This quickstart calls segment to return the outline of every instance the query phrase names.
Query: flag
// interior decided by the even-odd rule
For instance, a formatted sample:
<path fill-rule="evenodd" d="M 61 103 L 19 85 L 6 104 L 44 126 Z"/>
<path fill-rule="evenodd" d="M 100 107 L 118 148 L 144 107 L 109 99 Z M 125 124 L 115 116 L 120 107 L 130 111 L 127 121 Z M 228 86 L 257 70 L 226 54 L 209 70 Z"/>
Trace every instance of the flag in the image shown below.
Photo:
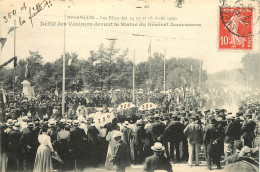
<path fill-rule="evenodd" d="M 56 88 L 54 93 L 57 97 L 58 96 L 58 92 L 57 83 L 56 81 Z"/>
<path fill-rule="evenodd" d="M 72 59 L 69 59 L 68 61 L 68 65 L 70 65 L 72 61 Z"/>
<path fill-rule="evenodd" d="M 9 32 L 8 30 L 8 34 L 18 28 L 16 27 L 10 27 Z"/>
<path fill-rule="evenodd" d="M 1 51 L 2 49 L 5 44 L 7 40 L 7 38 L 2 38 L 1 36 L 0 40 L 1 46 Z"/>

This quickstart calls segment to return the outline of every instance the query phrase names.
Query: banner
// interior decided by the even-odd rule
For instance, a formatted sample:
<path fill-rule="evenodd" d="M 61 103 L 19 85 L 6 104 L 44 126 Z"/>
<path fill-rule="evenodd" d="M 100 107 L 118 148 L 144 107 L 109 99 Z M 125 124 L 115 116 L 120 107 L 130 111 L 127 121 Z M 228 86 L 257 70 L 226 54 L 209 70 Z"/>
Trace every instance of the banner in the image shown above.
<path fill-rule="evenodd" d="M 124 102 L 126 103 L 122 103 L 119 105 L 118 106 L 117 110 L 123 110 L 133 108 L 136 106 L 134 104 L 129 102 Z"/>
<path fill-rule="evenodd" d="M 112 119 L 115 118 L 114 114 L 112 113 L 104 113 L 98 112 L 94 114 L 91 114 L 88 116 L 93 117 L 95 123 L 93 124 L 98 128 L 101 126 L 103 126 L 108 123 L 112 122 Z"/>
<path fill-rule="evenodd" d="M 147 103 L 142 104 L 139 108 L 139 110 L 148 110 L 155 109 L 159 106 L 153 103 L 149 102 Z"/>

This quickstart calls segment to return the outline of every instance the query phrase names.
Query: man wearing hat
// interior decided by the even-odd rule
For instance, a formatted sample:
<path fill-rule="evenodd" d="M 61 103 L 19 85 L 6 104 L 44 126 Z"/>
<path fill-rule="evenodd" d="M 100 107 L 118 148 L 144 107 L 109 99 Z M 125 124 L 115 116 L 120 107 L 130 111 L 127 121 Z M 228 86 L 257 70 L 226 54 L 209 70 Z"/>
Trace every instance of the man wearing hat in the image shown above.
<path fill-rule="evenodd" d="M 195 164 L 196 166 L 199 165 L 199 158 L 200 146 L 202 142 L 202 127 L 198 124 L 196 116 L 192 116 L 192 123 L 188 124 L 188 125 L 184 130 L 184 134 L 187 136 L 188 142 L 189 157 L 188 164 L 189 165 L 191 166 L 193 161 L 193 153 L 195 149 Z"/>
<path fill-rule="evenodd" d="M 152 125 L 155 121 L 155 119 L 153 115 L 149 116 L 148 115 L 147 121 L 148 119 L 148 123 L 145 125 L 144 129 L 145 128 L 147 134 L 146 136 L 148 141 L 148 145 L 147 143 L 144 150 L 145 151 L 145 155 L 147 156 L 151 156 L 153 153 L 152 149 L 151 151 L 151 145 L 152 147 L 154 143 L 152 135 Z"/>
<path fill-rule="evenodd" d="M 9 159 L 10 162 L 14 162 L 14 165 L 13 163 L 6 169 L 10 170 L 14 170 L 14 171 L 18 170 L 22 170 L 23 165 L 22 160 L 23 160 L 22 153 L 22 148 L 20 144 L 19 145 L 19 141 L 22 135 L 21 128 L 19 123 L 15 123 L 15 124 L 12 131 L 8 134 L 8 150 L 10 154 Z"/>
<path fill-rule="evenodd" d="M 6 134 L 9 134 L 13 129 L 14 124 L 12 119 L 10 119 L 7 121 L 7 125 L 8 127 L 5 131 Z"/>
<path fill-rule="evenodd" d="M 22 121 L 20 125 L 21 125 L 21 129 L 24 130 L 22 129 L 27 128 L 27 121 L 29 120 L 28 116 L 23 116 L 22 119 Z"/>
<path fill-rule="evenodd" d="M 164 151 L 165 149 L 161 143 L 159 142 L 155 142 L 154 146 L 151 147 L 151 148 L 154 152 L 154 154 L 153 155 L 146 158 L 145 161 L 143 169 L 143 171 L 148 172 L 153 172 L 157 170 L 164 170 L 168 172 L 173 172 L 172 167 L 169 161 L 164 155 Z"/>
<path fill-rule="evenodd" d="M 40 120 L 41 119 L 37 118 L 34 120 L 35 124 L 34 131 L 39 135 L 41 130 L 40 125 Z"/>
<path fill-rule="evenodd" d="M 53 143 L 57 140 L 57 136 L 56 121 L 54 119 L 50 119 L 52 120 L 49 120 L 49 128 L 47 132 L 51 139 L 51 143 Z"/>
<path fill-rule="evenodd" d="M 28 129 L 24 130 L 26 129 L 23 130 L 21 138 L 19 143 L 23 146 L 24 160 L 24 170 L 30 171 L 32 170 L 34 166 L 34 162 L 38 146 L 39 146 L 38 138 L 38 134 L 33 130 L 34 124 L 31 122 L 30 121 L 27 125 L 27 126 Z"/>
<path fill-rule="evenodd" d="M 160 118 L 159 114 L 156 114 L 154 115 L 155 121 L 152 125 L 151 130 L 151 132 L 153 139 L 154 142 L 162 142 L 164 131 L 165 133 L 165 124 L 159 121 L 161 120 L 159 120 Z"/>
<path fill-rule="evenodd" d="M 234 142 L 236 135 L 236 126 L 234 122 L 235 118 L 234 116 L 230 115 L 228 115 L 227 118 L 231 120 L 230 121 L 227 125 L 225 129 L 225 133 L 224 146 L 224 151 L 225 157 L 226 159 L 229 155 L 233 154 L 234 149 L 233 144 L 234 146 Z"/>
<path fill-rule="evenodd" d="M 79 128 L 79 122 L 78 120 L 74 120 L 73 123 L 74 127 L 70 132 L 70 136 L 69 143 L 75 156 L 75 168 L 78 168 L 74 170 L 77 170 L 82 171 L 84 168 L 85 150 L 86 149 L 85 140 L 87 137 L 85 132 L 83 129 Z"/>
<path fill-rule="evenodd" d="M 246 117 L 246 119 L 243 124 L 241 129 L 242 131 L 242 136 L 244 140 L 244 146 L 248 146 L 248 147 L 252 148 L 252 143 L 255 137 L 254 131 L 256 127 L 256 123 L 252 120 L 252 114 L 247 114 Z"/>
<path fill-rule="evenodd" d="M 137 120 L 136 125 L 137 126 L 136 130 L 134 134 L 134 147 L 135 163 L 138 164 L 142 164 L 144 160 L 145 155 L 144 154 L 144 146 L 145 140 L 147 137 L 146 130 L 144 128 L 144 124 L 142 120 Z"/>
<path fill-rule="evenodd" d="M 100 152 L 98 151 L 102 150 L 100 148 L 100 142 L 98 137 L 100 133 L 98 129 L 95 127 L 94 122 L 92 117 L 88 117 L 87 120 L 86 124 L 87 132 L 87 138 L 88 142 L 87 149 L 90 151 L 87 151 L 87 157 L 89 157 L 88 161 L 90 165 L 95 166 L 99 163 L 99 158 Z"/>
<path fill-rule="evenodd" d="M 130 166 L 129 152 L 127 146 L 126 142 L 122 140 L 122 133 L 119 131 L 118 131 L 114 133 L 113 137 L 117 143 L 116 143 L 114 155 L 109 161 L 114 163 L 112 164 L 117 167 L 116 168 L 117 172 L 125 172 L 125 168 L 129 166 Z"/>
<path fill-rule="evenodd" d="M 148 122 L 149 123 L 145 124 L 145 128 L 147 132 L 151 131 L 152 123 L 154 123 L 155 119 L 154 116 L 151 115 L 147 117 Z"/>
<path fill-rule="evenodd" d="M 220 169 L 221 151 L 221 133 L 219 133 L 217 126 L 217 122 L 215 118 L 213 117 L 209 118 L 210 124 L 207 125 L 204 130 L 205 130 L 204 133 L 203 142 L 205 146 L 206 150 L 206 154 L 207 166 L 210 171 L 212 168 L 212 162 L 216 163 L 218 169 Z"/>
<path fill-rule="evenodd" d="M 132 143 L 134 139 L 134 134 L 135 134 L 132 129 L 128 127 L 129 123 L 130 122 L 126 120 L 123 124 L 123 126 L 122 131 L 124 140 L 127 144 L 128 148 L 128 150 L 131 152 L 135 151 L 130 149 L 134 147 L 129 145 L 132 144 Z M 132 159 L 134 159 L 133 156 Z"/>
<path fill-rule="evenodd" d="M 179 118 L 178 119 L 177 114 L 175 114 L 172 116 L 172 120 L 174 120 L 166 127 L 165 132 L 164 134 L 166 138 L 169 138 L 170 144 L 170 156 L 174 161 L 174 150 L 176 150 L 176 161 L 179 162 L 180 162 L 180 152 L 179 147 L 180 141 L 181 143 L 184 138 L 184 134 L 183 132 L 184 128 L 184 124 L 180 123 Z"/>

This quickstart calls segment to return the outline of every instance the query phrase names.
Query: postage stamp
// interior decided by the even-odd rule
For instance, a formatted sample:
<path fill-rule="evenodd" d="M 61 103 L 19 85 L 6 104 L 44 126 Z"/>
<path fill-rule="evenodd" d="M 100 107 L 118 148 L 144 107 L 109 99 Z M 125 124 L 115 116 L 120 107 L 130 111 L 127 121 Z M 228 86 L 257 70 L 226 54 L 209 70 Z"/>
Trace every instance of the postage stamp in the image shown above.
<path fill-rule="evenodd" d="M 219 24 L 219 50 L 252 50 L 253 46 L 253 8 L 240 8 L 224 7 L 220 7 Z"/>

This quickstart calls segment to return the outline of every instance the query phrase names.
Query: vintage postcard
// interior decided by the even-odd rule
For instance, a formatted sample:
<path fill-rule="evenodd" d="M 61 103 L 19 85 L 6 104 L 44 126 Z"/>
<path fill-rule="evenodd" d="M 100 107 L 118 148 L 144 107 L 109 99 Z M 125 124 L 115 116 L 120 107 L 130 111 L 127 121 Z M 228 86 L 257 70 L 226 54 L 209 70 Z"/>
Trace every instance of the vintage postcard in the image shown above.
<path fill-rule="evenodd" d="M 0 103 L 1 145 L 7 145 L 1 147 L 1 171 L 54 171 L 106 171 L 110 170 L 125 171 L 210 171 L 236 171 L 237 167 L 243 171 L 259 171 L 257 155 L 260 113 L 260 0 L 254 0 L 43 0 L 0 0 Z"/>

